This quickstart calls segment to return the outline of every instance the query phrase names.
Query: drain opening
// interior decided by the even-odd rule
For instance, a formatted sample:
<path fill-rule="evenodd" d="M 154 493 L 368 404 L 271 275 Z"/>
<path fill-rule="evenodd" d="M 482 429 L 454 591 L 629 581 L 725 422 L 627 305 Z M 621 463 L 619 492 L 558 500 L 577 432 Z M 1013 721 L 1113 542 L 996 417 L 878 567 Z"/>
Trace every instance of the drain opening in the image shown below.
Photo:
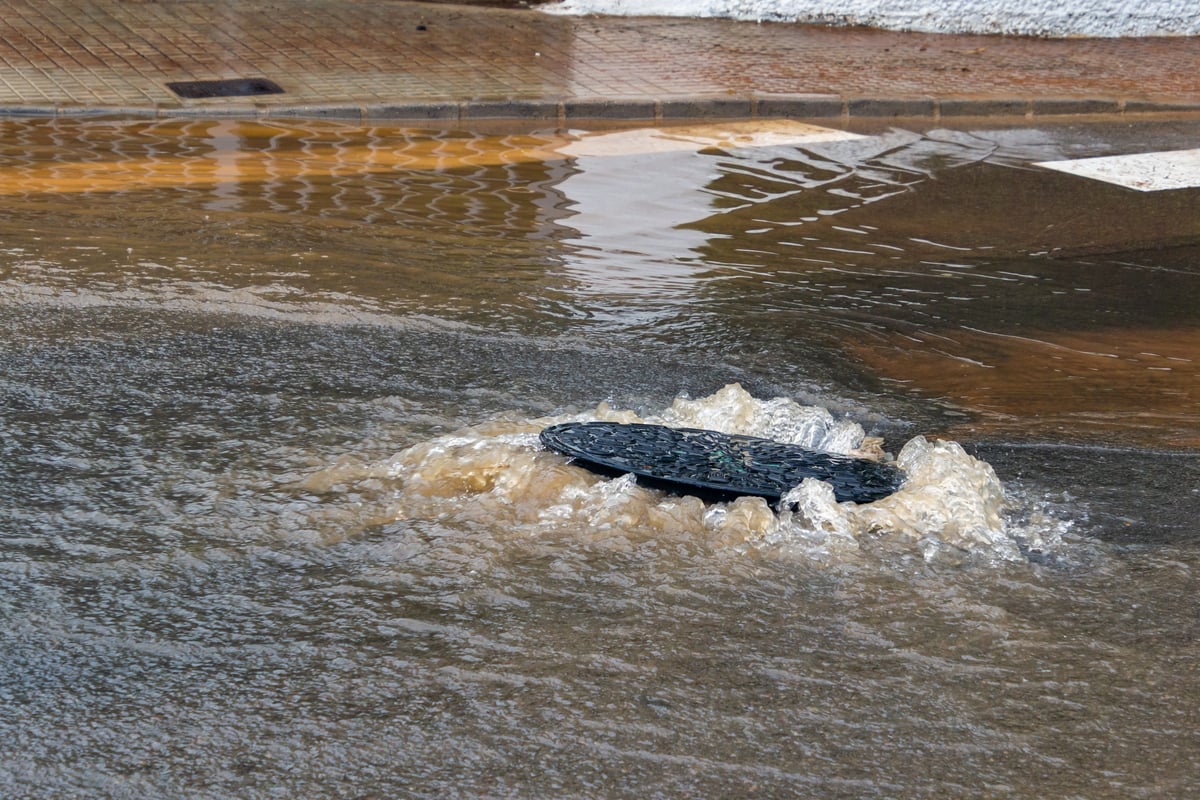
<path fill-rule="evenodd" d="M 250 78 L 248 79 L 224 79 L 166 83 L 167 87 L 179 97 L 186 99 L 253 96 L 284 93 L 283 89 L 275 82 L 262 78 Z"/>

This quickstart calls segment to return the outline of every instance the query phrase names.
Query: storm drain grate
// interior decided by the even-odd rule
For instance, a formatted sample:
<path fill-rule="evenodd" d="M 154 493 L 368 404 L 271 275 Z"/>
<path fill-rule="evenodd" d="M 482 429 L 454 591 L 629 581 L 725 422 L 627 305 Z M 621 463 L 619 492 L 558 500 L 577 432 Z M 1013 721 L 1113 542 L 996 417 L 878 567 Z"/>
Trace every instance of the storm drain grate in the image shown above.
<path fill-rule="evenodd" d="M 283 89 L 275 82 L 262 78 L 240 78 L 234 79 L 208 80 L 184 82 L 172 82 L 165 85 L 180 98 L 193 99 L 253 96 L 284 93 Z"/>

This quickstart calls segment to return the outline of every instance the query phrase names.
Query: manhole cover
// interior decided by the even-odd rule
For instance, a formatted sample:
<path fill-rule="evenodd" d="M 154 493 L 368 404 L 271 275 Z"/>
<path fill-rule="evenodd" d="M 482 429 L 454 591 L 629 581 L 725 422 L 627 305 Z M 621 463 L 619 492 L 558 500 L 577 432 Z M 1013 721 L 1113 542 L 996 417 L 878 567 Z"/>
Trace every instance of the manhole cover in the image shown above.
<path fill-rule="evenodd" d="M 677 493 L 692 494 L 711 500 L 730 500 L 742 495 L 761 496 L 776 505 L 789 490 L 810 477 L 832 484 L 836 500 L 866 503 L 886 497 L 899 489 L 906 475 L 891 465 L 808 449 L 795 445 L 749 436 L 727 434 L 711 430 L 667 427 L 658 425 L 588 422 L 559 424 L 544 429 L 539 436 L 543 446 L 573 458 L 578 464 L 603 475 L 635 474 L 641 484 Z"/>
<path fill-rule="evenodd" d="M 239 78 L 237 79 L 225 79 L 166 83 L 167 87 L 181 98 L 191 99 L 252 96 L 284 93 L 283 89 L 275 82 L 262 78 Z"/>

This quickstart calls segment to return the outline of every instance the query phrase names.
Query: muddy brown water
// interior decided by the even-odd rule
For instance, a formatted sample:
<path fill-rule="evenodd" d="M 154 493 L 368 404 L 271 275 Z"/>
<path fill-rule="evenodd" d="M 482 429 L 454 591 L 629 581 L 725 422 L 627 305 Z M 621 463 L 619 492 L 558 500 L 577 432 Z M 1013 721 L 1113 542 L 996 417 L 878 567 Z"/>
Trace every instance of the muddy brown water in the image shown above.
<path fill-rule="evenodd" d="M 1191 120 L 862 128 L 859 138 L 784 143 L 692 129 L 683 148 L 576 132 L 448 131 L 226 121 L 134 121 L 0 121 L 0 696 L 0 794 L 9 797 L 1088 797 L 1185 797 L 1200 791 L 1200 529 L 1198 189 L 1144 194 L 1039 169 L 1034 161 L 1193 146 L 1197 124 Z M 536 445 L 538 429 L 561 419 L 642 419 L 773 435 L 843 451 L 873 436 L 910 471 L 910 484 L 889 502 L 841 507 L 807 484 L 795 513 L 779 515 L 757 501 L 709 505 L 590 475 Z"/>

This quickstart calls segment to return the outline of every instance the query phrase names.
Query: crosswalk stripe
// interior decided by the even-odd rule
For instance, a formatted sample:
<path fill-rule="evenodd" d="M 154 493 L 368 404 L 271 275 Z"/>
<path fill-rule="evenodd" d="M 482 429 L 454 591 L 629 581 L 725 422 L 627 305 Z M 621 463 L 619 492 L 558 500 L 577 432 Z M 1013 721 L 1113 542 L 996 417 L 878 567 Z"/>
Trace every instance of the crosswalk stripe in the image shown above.
<path fill-rule="evenodd" d="M 1200 149 L 1192 149 L 1069 160 L 1037 162 L 1038 166 L 1122 186 L 1144 192 L 1194 188 L 1200 187 Z"/>

